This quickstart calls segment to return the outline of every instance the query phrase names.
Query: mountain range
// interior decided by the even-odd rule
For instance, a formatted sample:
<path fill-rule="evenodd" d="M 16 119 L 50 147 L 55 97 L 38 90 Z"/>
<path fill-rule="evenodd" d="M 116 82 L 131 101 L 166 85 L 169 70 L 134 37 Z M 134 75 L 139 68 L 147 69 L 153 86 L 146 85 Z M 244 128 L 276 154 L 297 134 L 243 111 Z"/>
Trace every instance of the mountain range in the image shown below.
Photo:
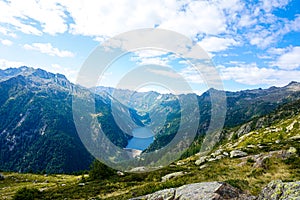
<path fill-rule="evenodd" d="M 26 172 L 69 173 L 88 169 L 94 158 L 84 146 L 77 132 L 73 117 L 72 104 L 72 97 L 82 98 L 86 95 L 93 95 L 95 102 L 96 117 L 103 131 L 112 143 L 121 148 L 125 148 L 132 137 L 128 132 L 137 126 L 152 126 L 155 134 L 155 140 L 144 152 L 150 152 L 162 148 L 174 138 L 178 129 L 181 113 L 178 96 L 171 94 L 160 94 L 156 92 L 147 92 L 141 93 L 132 91 L 103 87 L 87 88 L 71 83 L 63 74 L 54 74 L 43 70 L 23 66 L 19 68 L 11 68 L 0 71 L 0 170 Z M 239 137 L 252 131 L 272 123 L 280 113 L 285 116 L 289 112 L 279 112 L 280 109 L 284 111 L 284 106 L 297 104 L 300 97 L 300 83 L 292 82 L 285 87 L 271 87 L 267 89 L 246 90 L 235 92 L 225 92 L 226 98 L 226 113 L 224 127 L 220 139 L 231 137 Z M 200 116 L 199 125 L 195 141 L 205 135 L 210 123 L 211 115 L 211 95 L 222 95 L 225 91 L 210 89 L 201 95 L 196 95 Z M 117 124 L 112 111 L 112 104 L 117 104 L 122 117 L 126 112 L 131 118 L 122 118 L 123 123 L 127 126 L 127 129 Z M 190 100 L 194 94 L 183 95 L 186 102 Z M 167 116 L 165 121 L 162 125 L 159 119 L 163 116 Z"/>

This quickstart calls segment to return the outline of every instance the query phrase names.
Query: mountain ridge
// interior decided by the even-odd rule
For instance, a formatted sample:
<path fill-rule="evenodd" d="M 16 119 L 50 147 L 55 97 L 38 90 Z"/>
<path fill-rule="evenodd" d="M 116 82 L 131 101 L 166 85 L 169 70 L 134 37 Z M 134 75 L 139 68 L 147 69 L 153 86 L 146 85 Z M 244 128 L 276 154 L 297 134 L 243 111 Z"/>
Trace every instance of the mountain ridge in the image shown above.
<path fill-rule="evenodd" d="M 124 148 L 131 137 L 118 127 L 111 113 L 111 103 L 117 103 L 121 109 L 126 110 L 139 126 L 143 125 L 157 127 L 154 143 L 149 146 L 145 152 L 155 151 L 167 144 L 174 138 L 180 119 L 180 107 L 176 96 L 171 94 L 161 94 L 154 92 L 139 93 L 127 90 L 121 90 L 121 97 L 132 94 L 136 95 L 130 103 L 119 101 L 101 87 L 100 94 L 92 89 L 88 89 L 72 83 L 63 75 L 50 73 L 44 70 L 25 67 L 11 68 L 4 70 L 0 70 L 0 116 L 1 120 L 0 127 L 1 162 L 0 169 L 19 171 L 40 171 L 45 170 L 50 173 L 57 172 L 69 172 L 87 169 L 92 160 L 92 156 L 86 150 L 77 134 L 72 115 L 72 95 L 83 96 L 87 94 L 95 94 L 97 111 L 95 115 L 112 142 L 118 146 Z M 270 113 L 281 105 L 300 99 L 300 83 L 292 82 L 285 87 L 271 87 L 267 89 L 260 89 L 235 92 L 225 92 L 227 96 L 227 111 L 225 127 L 235 127 L 258 117 Z M 209 126 L 211 114 L 210 89 L 200 96 L 197 96 L 201 117 L 197 133 L 197 137 L 205 134 Z M 81 157 L 86 161 L 76 163 L 68 159 L 69 154 L 73 157 Z M 158 127 L 155 120 L 159 121 L 161 116 L 167 112 L 166 121 Z M 136 125 L 129 123 L 129 119 L 125 119 L 124 125 L 131 124 L 128 130 L 132 130 Z M 47 145 L 52 149 L 54 156 L 47 152 Z M 44 154 L 49 154 L 49 158 L 43 159 Z M 71 141 L 71 146 L 62 140 Z M 16 151 L 19 147 L 23 151 Z M 66 153 L 72 151 L 74 155 Z M 152 116 L 158 116 L 153 120 Z M 189 94 L 184 96 L 188 99 Z M 47 134 L 52 137 L 46 138 Z M 215 90 L 213 92 L 224 92 Z"/>

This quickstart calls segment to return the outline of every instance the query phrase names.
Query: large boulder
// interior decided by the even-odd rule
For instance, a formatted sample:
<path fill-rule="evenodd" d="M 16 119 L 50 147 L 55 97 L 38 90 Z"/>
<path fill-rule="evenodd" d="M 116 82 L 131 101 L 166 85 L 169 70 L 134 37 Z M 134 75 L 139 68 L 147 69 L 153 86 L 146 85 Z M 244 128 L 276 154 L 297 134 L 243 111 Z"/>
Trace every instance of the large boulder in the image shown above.
<path fill-rule="evenodd" d="M 281 181 L 274 181 L 270 183 L 263 189 L 258 198 L 258 200 L 263 200 L 267 199 L 274 200 L 283 200 L 300 199 L 300 182 L 287 182 L 285 183 Z"/>
<path fill-rule="evenodd" d="M 131 200 L 175 200 L 173 199 L 180 200 L 225 200 L 229 199 L 242 200 L 251 200 L 255 199 L 255 197 L 248 195 L 226 183 L 220 182 L 204 182 L 202 183 L 198 183 L 185 185 L 178 188 L 173 188 L 159 191 L 145 196 L 134 198 Z"/>

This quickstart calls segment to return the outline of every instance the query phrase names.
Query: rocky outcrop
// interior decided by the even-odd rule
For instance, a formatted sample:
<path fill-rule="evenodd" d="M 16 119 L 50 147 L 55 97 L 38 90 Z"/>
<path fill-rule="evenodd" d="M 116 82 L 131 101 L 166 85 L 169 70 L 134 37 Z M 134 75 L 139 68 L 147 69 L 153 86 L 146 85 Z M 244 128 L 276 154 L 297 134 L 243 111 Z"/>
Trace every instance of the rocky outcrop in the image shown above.
<path fill-rule="evenodd" d="M 224 200 L 228 199 L 243 200 L 251 200 L 255 199 L 255 197 L 244 193 L 240 190 L 226 183 L 220 182 L 205 182 L 201 183 L 198 183 L 185 185 L 178 188 L 174 188 L 162 190 L 148 195 L 131 199 L 132 200 L 187 200 L 185 199 L 192 200 Z"/>
<path fill-rule="evenodd" d="M 179 172 L 175 172 L 170 174 L 168 174 L 162 177 L 162 182 L 165 182 L 173 178 L 185 175 L 186 174 L 188 173 L 186 172 L 181 172 L 183 171 Z"/>
<path fill-rule="evenodd" d="M 274 181 L 269 184 L 268 184 L 266 188 L 264 188 L 258 198 L 258 200 L 263 200 L 267 199 L 274 200 L 283 200 L 300 199 L 300 182 L 290 182 L 284 183 L 281 181 Z"/>
<path fill-rule="evenodd" d="M 283 182 L 278 180 L 270 183 L 262 190 L 258 197 L 253 196 L 245 193 L 238 189 L 226 183 L 220 182 L 207 182 L 184 185 L 180 187 L 176 188 L 165 189 L 154 193 L 143 196 L 130 199 L 131 200 L 230 200 L 289 200 L 293 199 L 298 200 L 300 199 L 300 181 L 296 182 Z"/>
<path fill-rule="evenodd" d="M 234 150 L 230 152 L 230 157 L 233 158 L 239 157 L 243 157 L 249 155 L 247 153 L 239 150 Z"/>
<path fill-rule="evenodd" d="M 261 153 L 256 155 L 251 155 L 244 157 L 240 158 L 241 162 L 242 161 L 238 166 L 242 166 L 246 165 L 249 160 L 252 160 L 253 162 L 253 168 L 263 168 L 265 167 L 265 163 L 268 158 L 274 157 L 285 160 L 286 159 L 293 155 L 295 155 L 297 151 L 297 149 L 293 147 L 291 147 L 287 150 L 283 150 L 273 151 L 265 153 Z"/>

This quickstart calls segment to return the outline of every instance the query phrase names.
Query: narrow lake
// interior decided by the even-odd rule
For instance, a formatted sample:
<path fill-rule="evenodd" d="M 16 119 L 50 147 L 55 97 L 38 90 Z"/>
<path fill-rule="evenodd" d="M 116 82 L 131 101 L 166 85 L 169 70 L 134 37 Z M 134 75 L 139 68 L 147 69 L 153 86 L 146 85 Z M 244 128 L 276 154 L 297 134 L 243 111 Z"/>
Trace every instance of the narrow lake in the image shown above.
<path fill-rule="evenodd" d="M 139 128 L 137 128 L 132 131 L 133 138 L 128 141 L 128 145 L 125 147 L 129 149 L 145 150 L 154 140 L 154 136 L 152 132 L 149 128 L 143 127 Z"/>

